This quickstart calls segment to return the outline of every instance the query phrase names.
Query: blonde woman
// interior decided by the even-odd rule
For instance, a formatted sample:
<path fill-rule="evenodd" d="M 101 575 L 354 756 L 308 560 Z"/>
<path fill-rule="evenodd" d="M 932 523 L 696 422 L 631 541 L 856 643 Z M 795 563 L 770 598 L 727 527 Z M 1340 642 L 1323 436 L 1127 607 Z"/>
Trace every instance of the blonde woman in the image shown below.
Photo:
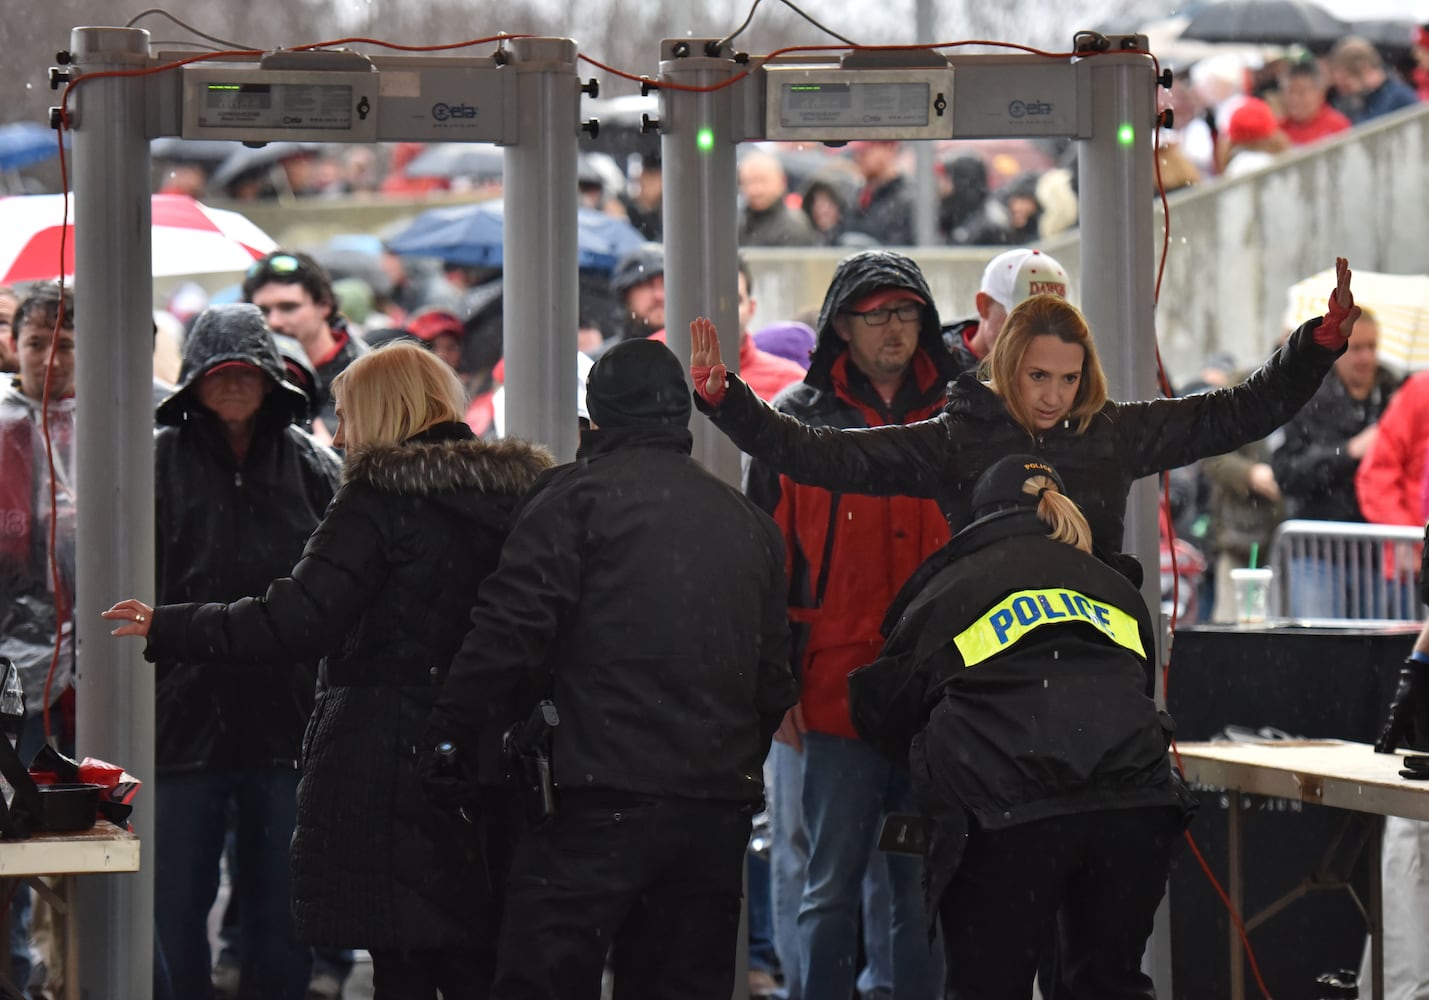
<path fill-rule="evenodd" d="M 415 345 L 395 344 L 359 358 L 333 381 L 338 417 L 334 442 L 348 450 L 341 487 L 290 576 L 272 582 L 265 595 L 223 604 L 150 606 L 129 598 L 103 614 L 119 624 L 113 634 L 146 637 L 145 657 L 244 662 L 323 655 L 319 695 L 304 740 L 297 823 L 291 852 L 295 918 L 299 937 L 310 945 L 367 949 L 373 956 L 374 995 L 380 1000 L 485 997 L 492 973 L 496 917 L 487 862 L 467 821 L 430 803 L 415 769 L 414 746 L 468 623 L 480 581 L 496 566 L 512 508 L 552 460 L 544 451 L 518 441 L 480 442 L 462 421 L 466 399 L 454 373 L 436 357 Z"/>
<path fill-rule="evenodd" d="M 941 917 L 951 999 L 1027 996 L 1050 934 L 1058 934 L 1059 993 L 1113 1000 L 1144 1000 L 1155 995 L 1139 964 L 1165 884 L 1173 849 L 1194 804 L 1166 756 L 1169 722 L 1151 699 L 1154 629 L 1143 599 L 1124 577 L 1090 555 L 1090 525 L 1064 491 L 1058 473 L 1034 455 L 1004 457 L 979 478 L 971 493 L 972 522 L 915 578 L 887 618 L 888 638 L 878 661 L 850 675 L 850 707 L 861 736 L 894 759 L 910 766 L 915 793 L 932 831 L 925 867 L 928 903 Z"/>

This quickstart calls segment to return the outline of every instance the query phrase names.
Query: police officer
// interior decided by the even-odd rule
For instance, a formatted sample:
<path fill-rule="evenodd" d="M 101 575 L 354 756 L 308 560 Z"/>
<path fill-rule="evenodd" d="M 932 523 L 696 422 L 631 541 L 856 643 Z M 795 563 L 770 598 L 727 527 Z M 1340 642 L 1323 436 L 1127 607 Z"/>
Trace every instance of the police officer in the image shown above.
<path fill-rule="evenodd" d="M 850 677 L 851 709 L 861 735 L 897 760 L 908 762 L 921 809 L 931 822 L 927 891 L 943 922 L 950 1000 L 980 1000 L 1029 995 L 1039 955 L 1055 927 L 1062 984 L 1072 996 L 1117 1000 L 1155 996 L 1139 964 L 1165 884 L 1173 846 L 1191 813 L 1192 799 L 1166 757 L 1169 721 L 1152 700 L 1154 631 L 1143 599 L 1125 578 L 1090 554 L 1091 531 L 1051 466 L 1031 455 L 1011 455 L 997 462 L 976 482 L 972 499 L 974 521 L 915 575 L 886 618 L 887 641 L 879 660 Z"/>
<path fill-rule="evenodd" d="M 493 998 L 597 998 L 607 951 L 613 946 L 617 992 L 697 1000 L 727 1000 L 733 991 L 745 845 L 763 797 L 762 765 L 776 727 L 797 696 L 789 661 L 783 541 L 772 519 L 691 459 L 690 397 L 682 365 L 663 343 L 640 338 L 614 345 L 591 369 L 586 397 L 591 423 L 575 462 L 552 471 L 536 488 L 513 527 L 497 570 L 482 587 L 470 630 L 437 703 L 425 746 L 485 771 L 483 736 L 516 691 L 547 677 L 558 720 L 549 737 L 555 817 L 525 834 L 516 848 L 507 890 Z"/>

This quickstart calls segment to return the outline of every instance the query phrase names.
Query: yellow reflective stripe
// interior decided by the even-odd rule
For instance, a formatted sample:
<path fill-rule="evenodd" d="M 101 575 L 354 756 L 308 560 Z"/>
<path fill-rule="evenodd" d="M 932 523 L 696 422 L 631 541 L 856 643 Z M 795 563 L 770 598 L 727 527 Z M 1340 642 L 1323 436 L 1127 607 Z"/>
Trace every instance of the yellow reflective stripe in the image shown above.
<path fill-rule="evenodd" d="M 1116 643 L 1143 657 L 1145 653 L 1140 638 L 1137 620 L 1131 615 L 1112 605 L 1092 599 L 1074 590 L 1059 588 L 1017 591 L 1003 599 L 953 640 L 968 668 L 1011 647 L 1036 628 L 1074 621 L 1086 623 L 1101 631 Z"/>

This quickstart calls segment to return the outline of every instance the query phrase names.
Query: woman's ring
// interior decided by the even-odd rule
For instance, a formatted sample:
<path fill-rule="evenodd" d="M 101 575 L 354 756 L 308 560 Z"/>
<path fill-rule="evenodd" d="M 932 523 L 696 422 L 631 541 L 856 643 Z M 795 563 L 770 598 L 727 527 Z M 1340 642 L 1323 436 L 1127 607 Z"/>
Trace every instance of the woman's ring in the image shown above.
<path fill-rule="evenodd" d="M 137 613 L 134 619 L 137 623 L 143 623 L 145 620 L 145 615 L 141 613 Z"/>

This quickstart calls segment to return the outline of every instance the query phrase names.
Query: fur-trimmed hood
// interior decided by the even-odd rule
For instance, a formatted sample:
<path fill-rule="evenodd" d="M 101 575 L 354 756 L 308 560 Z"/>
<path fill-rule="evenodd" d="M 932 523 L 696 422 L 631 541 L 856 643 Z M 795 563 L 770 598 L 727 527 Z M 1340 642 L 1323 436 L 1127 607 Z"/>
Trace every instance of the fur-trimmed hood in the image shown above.
<path fill-rule="evenodd" d="M 354 449 L 348 455 L 343 474 L 343 484 L 364 483 L 381 492 L 408 495 L 430 496 L 467 490 L 518 496 L 529 490 L 540 473 L 554 464 L 553 456 L 543 447 L 514 439 L 494 441 L 445 439 L 441 440 L 410 440 L 406 443 L 365 446 Z"/>

